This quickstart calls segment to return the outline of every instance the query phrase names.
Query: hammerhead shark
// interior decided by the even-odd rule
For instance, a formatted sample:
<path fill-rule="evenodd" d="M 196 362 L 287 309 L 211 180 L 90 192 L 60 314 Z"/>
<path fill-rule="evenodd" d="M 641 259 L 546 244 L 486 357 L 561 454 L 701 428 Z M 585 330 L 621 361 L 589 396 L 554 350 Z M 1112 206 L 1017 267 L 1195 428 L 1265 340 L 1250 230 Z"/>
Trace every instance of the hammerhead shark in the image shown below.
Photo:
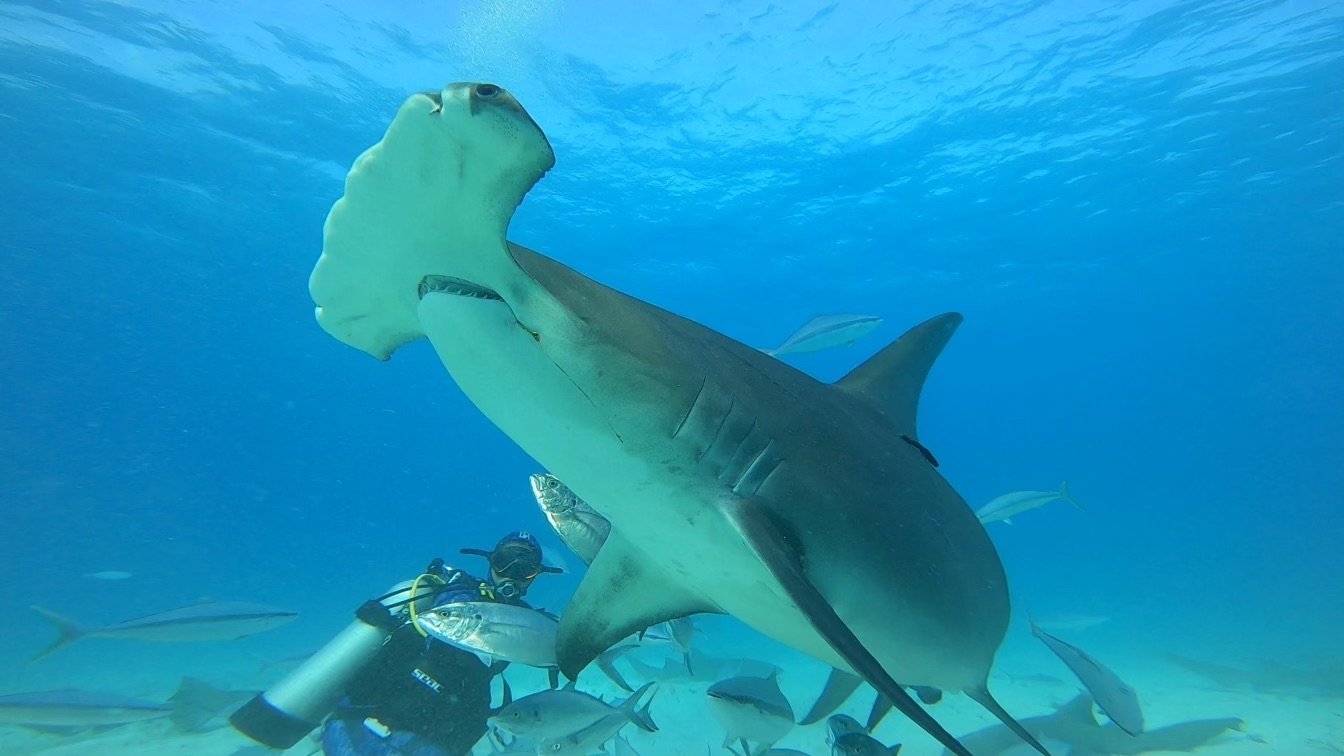
<path fill-rule="evenodd" d="M 559 667 L 569 678 L 622 638 L 650 625 L 697 613 L 725 613 L 829 665 L 858 674 L 953 753 L 970 753 L 896 682 L 967 692 L 1037 749 L 1045 751 L 990 695 L 985 682 L 1010 618 L 1006 578 L 994 546 L 968 506 L 936 470 L 934 456 L 919 443 L 915 425 L 919 393 L 933 362 L 963 318 L 944 314 L 914 328 L 834 384 L 824 384 L 768 355 L 685 318 L 609 288 L 544 255 L 506 241 L 507 225 L 528 191 L 555 163 L 546 135 L 511 94 L 493 84 L 460 83 L 406 99 L 382 139 L 357 159 L 325 224 L 323 252 L 309 280 L 318 323 L 338 340 L 384 360 L 405 343 L 426 337 L 456 384 L 493 423 L 610 522 L 613 527 L 563 615 L 556 642 Z"/>

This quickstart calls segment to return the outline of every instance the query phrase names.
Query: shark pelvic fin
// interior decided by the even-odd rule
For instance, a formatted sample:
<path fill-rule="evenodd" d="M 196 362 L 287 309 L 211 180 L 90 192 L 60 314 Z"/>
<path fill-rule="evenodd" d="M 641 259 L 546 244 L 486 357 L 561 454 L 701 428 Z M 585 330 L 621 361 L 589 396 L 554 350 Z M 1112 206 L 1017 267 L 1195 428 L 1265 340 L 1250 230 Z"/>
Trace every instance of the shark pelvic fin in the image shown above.
<path fill-rule="evenodd" d="M 696 613 L 723 613 L 699 595 L 687 592 L 684 587 L 647 568 L 648 558 L 635 550 L 614 530 L 607 538 L 561 618 L 556 643 L 558 667 L 571 680 L 591 661 L 626 637 L 652 625 Z"/>
<path fill-rule="evenodd" d="M 916 421 L 920 393 L 931 367 L 963 319 L 959 313 L 945 313 L 919 324 L 836 382 L 838 388 L 869 401 L 895 424 L 899 432 L 917 440 Z"/>
<path fill-rule="evenodd" d="M 981 687 L 966 690 L 967 695 L 986 709 L 996 717 L 1010 730 L 1026 743 L 1045 756 L 1050 756 L 1049 751 L 1029 732 L 998 703 L 989 692 L 987 687 L 982 685 Z"/>
<path fill-rule="evenodd" d="M 841 706 L 863 682 L 862 678 L 845 671 L 833 668 L 826 681 L 822 692 L 810 710 L 797 724 L 804 726 L 810 725 L 825 719 Z"/>
<path fill-rule="evenodd" d="M 881 664 L 863 645 L 805 574 L 802 554 L 787 533 L 780 529 L 766 511 L 747 500 L 734 499 L 724 506 L 725 512 L 748 544 L 814 628 L 855 672 L 859 674 L 899 709 L 952 753 L 958 756 L 971 756 L 970 752 L 917 703 L 886 671 Z"/>

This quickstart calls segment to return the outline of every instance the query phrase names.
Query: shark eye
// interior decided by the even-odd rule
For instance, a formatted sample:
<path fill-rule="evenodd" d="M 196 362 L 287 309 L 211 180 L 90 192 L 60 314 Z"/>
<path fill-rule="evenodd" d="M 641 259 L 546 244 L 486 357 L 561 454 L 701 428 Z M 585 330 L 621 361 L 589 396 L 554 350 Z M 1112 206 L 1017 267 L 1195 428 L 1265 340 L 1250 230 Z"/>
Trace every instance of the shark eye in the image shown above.
<path fill-rule="evenodd" d="M 502 88 L 492 84 L 479 84 L 475 90 L 475 94 L 480 97 L 486 99 L 493 99 L 503 92 Z"/>

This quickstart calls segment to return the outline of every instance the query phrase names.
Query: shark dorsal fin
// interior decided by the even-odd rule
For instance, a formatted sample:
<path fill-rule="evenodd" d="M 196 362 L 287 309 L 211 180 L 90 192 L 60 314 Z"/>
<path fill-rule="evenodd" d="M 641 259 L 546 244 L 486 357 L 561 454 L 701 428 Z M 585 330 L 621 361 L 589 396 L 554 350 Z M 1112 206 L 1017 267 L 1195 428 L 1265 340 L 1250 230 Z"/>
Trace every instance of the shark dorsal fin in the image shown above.
<path fill-rule="evenodd" d="M 1086 723 L 1094 727 L 1098 726 L 1093 713 L 1094 702 L 1092 697 L 1086 693 L 1081 693 L 1059 709 L 1054 716 L 1061 720 L 1075 722 Z"/>
<path fill-rule="evenodd" d="M 919 324 L 836 382 L 838 388 L 869 401 L 888 417 L 902 433 L 912 440 L 916 439 L 916 417 L 920 393 L 932 365 L 964 318 L 958 313 L 945 313 Z"/>

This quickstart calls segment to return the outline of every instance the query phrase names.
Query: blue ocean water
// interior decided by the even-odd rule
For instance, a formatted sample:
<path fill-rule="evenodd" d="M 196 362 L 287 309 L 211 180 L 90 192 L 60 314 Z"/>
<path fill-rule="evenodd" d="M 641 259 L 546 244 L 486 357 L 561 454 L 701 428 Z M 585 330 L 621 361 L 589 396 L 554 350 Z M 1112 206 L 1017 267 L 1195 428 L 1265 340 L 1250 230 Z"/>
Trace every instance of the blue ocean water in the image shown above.
<path fill-rule="evenodd" d="M 440 555 L 476 568 L 457 549 L 490 546 L 505 530 L 532 529 L 572 568 L 532 501 L 525 477 L 540 468 L 470 405 L 422 342 L 381 363 L 335 341 L 314 324 L 306 280 L 321 249 L 322 223 L 354 158 L 378 139 L 406 95 L 457 80 L 494 81 L 514 93 L 549 137 L 558 161 L 518 210 L 509 236 L 613 286 L 757 346 L 775 345 L 815 313 L 881 314 L 886 324 L 855 346 L 789 359 L 818 378 L 832 381 L 915 323 L 948 310 L 967 319 L 929 380 L 921 413 L 921 438 L 972 507 L 1010 489 L 1051 489 L 1067 478 L 1085 513 L 1058 504 L 992 529 L 1019 607 L 1108 617 L 1109 643 L 1214 658 L 1305 660 L 1344 657 L 1344 497 L 1344 241 L 1344 5 L 1320 1 L 788 3 L 407 3 L 3 2 L 0 6 L 0 234 L 0 377 L 0 618 L 7 629 L 0 668 L 15 670 L 52 632 L 26 607 L 55 604 L 102 623 L 210 597 L 292 605 L 305 614 L 278 643 L 301 651 L 367 597 Z M 68 672 L 91 659 L 129 674 L 160 651 L 142 646 L 110 658 L 93 646 L 49 663 Z M 574 572 L 537 586 L 539 602 L 560 608 L 578 582 Z M 82 578 L 103 569 L 133 573 L 121 582 Z"/>

